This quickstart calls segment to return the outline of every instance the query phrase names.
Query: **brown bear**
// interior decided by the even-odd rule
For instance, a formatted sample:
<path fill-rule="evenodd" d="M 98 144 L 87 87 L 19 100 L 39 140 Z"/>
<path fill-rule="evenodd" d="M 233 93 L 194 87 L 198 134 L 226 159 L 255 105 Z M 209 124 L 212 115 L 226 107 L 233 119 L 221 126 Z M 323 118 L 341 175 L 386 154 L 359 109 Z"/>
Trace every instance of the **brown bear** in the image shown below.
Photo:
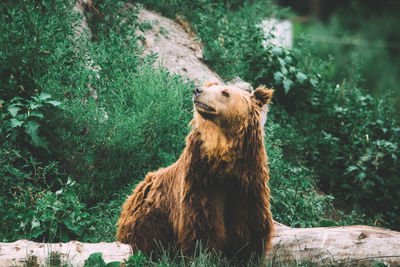
<path fill-rule="evenodd" d="M 230 86 L 221 86 L 211 83 L 194 90 L 194 117 L 191 122 L 192 130 L 186 138 L 186 147 L 178 160 L 170 166 L 147 174 L 145 180 L 138 185 L 131 196 L 125 201 L 118 224 L 117 240 L 132 245 L 134 250 L 140 250 L 149 256 L 156 247 L 156 240 L 165 246 L 173 243 L 187 255 L 193 252 L 197 241 L 201 241 L 211 248 L 221 251 L 229 257 L 235 255 L 241 260 L 247 261 L 252 255 L 261 256 L 270 247 L 273 228 L 273 222 L 270 210 L 270 191 L 267 183 L 269 178 L 266 153 L 263 141 L 263 113 L 267 110 L 266 106 L 270 101 L 273 91 L 260 86 L 252 93 Z"/>

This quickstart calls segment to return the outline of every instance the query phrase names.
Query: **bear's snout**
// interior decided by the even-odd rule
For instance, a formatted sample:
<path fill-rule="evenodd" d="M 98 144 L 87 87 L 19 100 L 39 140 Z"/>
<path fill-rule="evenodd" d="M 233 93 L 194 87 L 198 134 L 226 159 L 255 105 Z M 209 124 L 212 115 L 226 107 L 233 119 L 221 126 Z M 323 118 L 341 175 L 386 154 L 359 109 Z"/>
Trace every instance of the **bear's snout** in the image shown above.
<path fill-rule="evenodd" d="M 199 87 L 198 87 L 194 89 L 193 92 L 194 97 L 195 97 L 202 93 L 204 90 Z"/>

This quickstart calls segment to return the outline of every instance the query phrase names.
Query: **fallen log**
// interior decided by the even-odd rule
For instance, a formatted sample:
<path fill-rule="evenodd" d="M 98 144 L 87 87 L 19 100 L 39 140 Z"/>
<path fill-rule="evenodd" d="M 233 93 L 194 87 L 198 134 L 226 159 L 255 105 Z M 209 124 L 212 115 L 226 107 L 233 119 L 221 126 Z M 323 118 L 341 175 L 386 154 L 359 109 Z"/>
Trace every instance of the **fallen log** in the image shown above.
<path fill-rule="evenodd" d="M 378 262 L 385 263 L 385 266 L 400 266 L 400 232 L 374 227 L 359 225 L 354 226 L 332 227 L 306 228 L 292 228 L 280 225 L 276 225 L 276 231 L 273 240 L 273 247 L 268 257 L 270 261 L 289 262 L 302 262 L 304 261 L 318 263 L 325 265 L 329 264 L 351 266 L 358 266 L 373 262 Z"/>
<path fill-rule="evenodd" d="M 273 266 L 277 265 L 310 262 L 321 265 L 362 266 L 368 265 L 372 262 L 379 262 L 387 264 L 383 266 L 400 266 L 400 232 L 373 227 L 363 226 L 328 227 L 314 228 L 292 228 L 276 223 L 276 229 L 273 241 L 273 247 L 268 254 L 267 262 Z M 73 266 L 82 266 L 91 253 L 102 252 L 105 263 L 116 261 L 122 262 L 130 256 L 132 252 L 130 246 L 118 242 L 108 243 L 103 242 L 94 244 L 75 241 L 64 243 L 37 243 L 26 240 L 21 240 L 11 243 L 0 243 L 0 266 L 36 266 L 49 265 L 49 260 L 55 259 L 62 263 L 67 263 Z"/>
<path fill-rule="evenodd" d="M 64 264 L 68 264 L 68 266 L 83 266 L 86 259 L 93 253 L 102 252 L 104 261 L 107 263 L 115 261 L 123 262 L 123 259 L 127 259 L 132 252 L 131 247 L 128 245 L 122 244 L 118 242 L 108 243 L 103 242 L 99 243 L 83 243 L 76 241 L 71 241 L 67 243 L 37 243 L 26 240 L 19 240 L 12 243 L 0 243 L 0 266 L 8 267 L 9 266 L 52 266 L 48 261 L 59 262 L 58 266 L 64 266 Z"/>

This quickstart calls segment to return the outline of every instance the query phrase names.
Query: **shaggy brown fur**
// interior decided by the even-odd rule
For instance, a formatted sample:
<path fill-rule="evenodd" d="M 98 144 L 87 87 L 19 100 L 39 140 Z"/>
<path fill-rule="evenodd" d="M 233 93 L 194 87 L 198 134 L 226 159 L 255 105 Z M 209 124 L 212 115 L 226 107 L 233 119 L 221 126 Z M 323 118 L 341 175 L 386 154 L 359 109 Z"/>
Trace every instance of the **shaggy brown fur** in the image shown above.
<path fill-rule="evenodd" d="M 211 83 L 195 90 L 194 101 L 194 117 L 191 123 L 192 129 L 186 139 L 186 146 L 178 161 L 170 166 L 148 174 L 144 181 L 140 183 L 124 204 L 118 224 L 117 239 L 124 243 L 131 244 L 134 249 L 140 249 L 148 256 L 155 247 L 155 239 L 165 245 L 173 243 L 186 254 L 193 252 L 197 240 L 201 240 L 210 247 L 221 251 L 229 256 L 237 254 L 241 260 L 248 260 L 253 252 L 260 256 L 270 247 L 273 224 L 269 201 L 270 193 L 267 183 L 269 179 L 266 154 L 264 146 L 260 118 L 264 105 L 269 103 L 273 91 L 260 87 L 252 94 L 236 88 L 216 85 Z"/>

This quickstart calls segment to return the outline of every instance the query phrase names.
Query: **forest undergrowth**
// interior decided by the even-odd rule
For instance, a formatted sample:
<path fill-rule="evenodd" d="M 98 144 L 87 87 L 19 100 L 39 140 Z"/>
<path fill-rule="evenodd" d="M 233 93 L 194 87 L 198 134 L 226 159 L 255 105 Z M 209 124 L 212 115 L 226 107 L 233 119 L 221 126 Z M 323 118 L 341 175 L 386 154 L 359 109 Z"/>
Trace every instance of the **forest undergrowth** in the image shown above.
<path fill-rule="evenodd" d="M 26 239 L 42 242 L 65 242 L 73 239 L 87 242 L 114 241 L 117 221 L 123 200 L 148 171 L 167 166 L 176 161 L 183 149 L 192 113 L 191 92 L 194 86 L 183 78 L 153 66 L 156 55 L 144 56 L 135 32 L 150 26 L 136 21 L 140 6 L 118 1 L 102 0 L 96 1 L 94 10 L 86 9 L 85 14 L 91 33 L 76 34 L 76 28 L 83 16 L 73 12 L 74 0 L 44 1 L 6 1 L 0 4 L 0 175 L 1 179 L 0 196 L 0 240 L 4 242 Z M 307 227 L 358 224 L 368 224 L 400 230 L 400 169 L 399 158 L 400 130 L 399 115 L 390 94 L 379 99 L 371 97 L 360 85 L 361 78 L 356 56 L 348 67 L 346 80 L 335 80 L 329 74 L 335 58 L 320 58 L 315 52 L 316 46 L 305 38 L 292 50 L 271 46 L 263 47 L 264 34 L 258 25 L 267 16 L 279 17 L 286 12 L 269 1 L 229 1 L 229 5 L 210 0 L 182 1 L 159 1 L 141 0 L 143 5 L 172 18 L 178 13 L 193 26 L 203 44 L 204 61 L 225 80 L 238 76 L 254 86 L 264 84 L 277 90 L 268 118 L 265 141 L 269 159 L 272 208 L 275 220 L 292 227 Z"/>

